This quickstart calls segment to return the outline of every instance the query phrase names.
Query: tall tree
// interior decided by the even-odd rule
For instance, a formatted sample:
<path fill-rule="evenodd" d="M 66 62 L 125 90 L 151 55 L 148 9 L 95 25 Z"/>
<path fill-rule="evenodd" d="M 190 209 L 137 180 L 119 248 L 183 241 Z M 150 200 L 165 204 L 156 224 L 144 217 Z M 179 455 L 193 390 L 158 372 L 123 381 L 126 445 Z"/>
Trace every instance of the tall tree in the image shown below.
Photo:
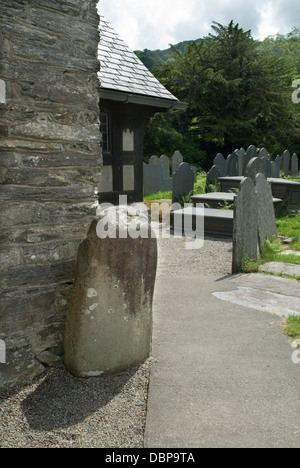
<path fill-rule="evenodd" d="M 232 21 L 227 27 L 215 22 L 212 27 L 214 32 L 197 44 L 191 44 L 184 54 L 174 50 L 174 59 L 162 65 L 159 69 L 157 75 L 164 85 L 182 100 L 188 102 L 189 106 L 183 118 L 183 127 L 188 122 L 190 132 L 202 147 L 209 146 L 230 152 L 237 147 L 253 144 L 271 149 L 279 143 L 288 147 L 295 135 L 294 129 L 298 122 L 292 107 L 291 96 L 291 85 L 295 70 L 283 55 L 270 54 L 268 50 L 262 50 L 252 36 L 250 31 L 245 31 Z"/>

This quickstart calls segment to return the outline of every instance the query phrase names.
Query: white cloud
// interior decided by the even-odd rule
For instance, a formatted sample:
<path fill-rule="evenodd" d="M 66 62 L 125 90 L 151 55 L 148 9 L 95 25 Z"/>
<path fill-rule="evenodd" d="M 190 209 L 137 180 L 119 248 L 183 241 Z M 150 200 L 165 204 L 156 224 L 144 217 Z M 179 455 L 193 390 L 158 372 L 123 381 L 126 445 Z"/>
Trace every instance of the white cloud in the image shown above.
<path fill-rule="evenodd" d="M 100 0 L 100 11 L 109 21 L 128 45 L 133 49 L 163 49 L 180 41 L 194 39 L 207 35 L 211 30 L 212 21 L 216 21 L 222 24 L 228 24 L 232 20 L 245 30 L 251 29 L 254 38 L 261 38 L 278 33 L 285 34 L 292 30 L 293 26 L 299 26 L 300 16 L 300 0 L 252 0 L 247 1 L 233 0 L 213 0 L 209 1 L 201 0 Z"/>

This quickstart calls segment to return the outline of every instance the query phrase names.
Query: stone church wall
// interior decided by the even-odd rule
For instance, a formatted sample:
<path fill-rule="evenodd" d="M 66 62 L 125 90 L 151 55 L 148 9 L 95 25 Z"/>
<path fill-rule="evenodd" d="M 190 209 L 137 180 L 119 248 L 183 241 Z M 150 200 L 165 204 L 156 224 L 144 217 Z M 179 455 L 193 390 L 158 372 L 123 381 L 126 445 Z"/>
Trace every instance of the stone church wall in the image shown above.
<path fill-rule="evenodd" d="M 75 275 L 78 244 L 85 236 L 95 212 L 92 206 L 96 201 L 95 190 L 99 182 L 101 161 L 99 118 L 99 84 L 97 78 L 99 63 L 97 59 L 99 19 L 95 0 L 15 0 L 11 2 L 0 0 L 1 21 L 0 32 L 0 293 L 0 340 L 6 344 L 6 364 L 0 363 L 0 388 L 28 381 L 43 371 L 44 367 L 37 358 L 44 351 L 61 345 L 65 316 L 64 311 Z"/>

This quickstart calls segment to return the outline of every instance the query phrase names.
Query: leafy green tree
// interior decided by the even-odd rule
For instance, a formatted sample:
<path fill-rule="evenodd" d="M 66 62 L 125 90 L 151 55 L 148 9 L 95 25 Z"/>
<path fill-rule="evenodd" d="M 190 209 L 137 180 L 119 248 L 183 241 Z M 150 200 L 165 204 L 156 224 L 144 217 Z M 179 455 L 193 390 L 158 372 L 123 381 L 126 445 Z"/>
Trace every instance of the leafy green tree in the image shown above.
<path fill-rule="evenodd" d="M 297 140 L 295 136 L 299 130 L 299 121 L 291 100 L 291 84 L 295 74 L 295 70 L 290 61 L 280 54 L 275 55 L 259 47 L 260 43 L 253 39 L 250 31 L 245 31 L 231 21 L 227 27 L 215 22 L 212 27 L 215 34 L 211 34 L 198 43 L 191 43 L 183 54 L 174 48 L 174 58 L 159 67 L 157 75 L 161 82 L 180 99 L 188 103 L 188 110 L 181 116 L 180 131 L 185 135 L 189 134 L 194 142 L 214 156 L 216 151 L 231 152 L 237 147 L 253 144 L 271 149 L 279 144 L 288 147 Z"/>

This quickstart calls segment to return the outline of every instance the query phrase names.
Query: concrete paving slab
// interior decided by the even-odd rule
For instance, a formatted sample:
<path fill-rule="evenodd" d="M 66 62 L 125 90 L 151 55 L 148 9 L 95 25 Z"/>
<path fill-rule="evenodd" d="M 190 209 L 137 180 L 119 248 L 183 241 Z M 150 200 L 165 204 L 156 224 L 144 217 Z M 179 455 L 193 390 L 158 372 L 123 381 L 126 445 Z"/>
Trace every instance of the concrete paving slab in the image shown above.
<path fill-rule="evenodd" d="M 151 372 L 145 438 L 145 448 L 210 448 L 214 447 L 251 448 L 291 448 L 300 446 L 300 432 L 299 425 L 300 403 L 299 393 L 300 379 L 299 365 L 293 364 L 291 344 L 282 329 L 283 319 L 269 314 L 263 310 L 252 309 L 238 304 L 220 300 L 212 294 L 218 291 L 225 293 L 237 287 L 230 278 L 216 278 L 199 276 L 187 277 L 175 277 L 160 276 L 157 283 L 154 301 L 154 326 L 152 355 L 156 361 Z"/>
<path fill-rule="evenodd" d="M 256 289 L 248 287 L 239 287 L 235 291 L 217 292 L 213 293 L 214 296 L 221 300 L 231 302 L 229 303 L 240 305 L 249 308 L 263 311 L 283 317 L 288 317 L 291 315 L 295 315 L 300 316 L 300 302 L 298 297 L 290 296 L 287 300 L 287 296 L 269 291 L 266 291 L 262 289 Z"/>
<path fill-rule="evenodd" d="M 277 274 L 282 274 L 290 276 L 300 276 L 300 265 L 280 262 L 271 262 L 260 266 L 259 271 Z"/>
<path fill-rule="evenodd" d="M 254 289 L 262 289 L 266 291 L 271 291 L 275 293 L 288 296 L 300 297 L 300 283 L 296 279 L 292 279 L 280 277 L 272 275 L 263 274 L 255 273 L 250 274 L 239 274 L 232 277 L 229 281 L 235 285 L 253 288 Z"/>

